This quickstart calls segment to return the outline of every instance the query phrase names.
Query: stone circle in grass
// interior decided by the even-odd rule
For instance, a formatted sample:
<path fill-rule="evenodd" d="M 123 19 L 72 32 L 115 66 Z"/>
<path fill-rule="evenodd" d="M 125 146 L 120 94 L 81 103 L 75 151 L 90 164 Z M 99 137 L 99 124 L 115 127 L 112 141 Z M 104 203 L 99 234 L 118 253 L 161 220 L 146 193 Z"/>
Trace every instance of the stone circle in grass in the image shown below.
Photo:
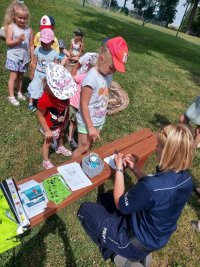
<path fill-rule="evenodd" d="M 128 95 L 121 87 L 117 82 L 113 81 L 112 82 L 110 87 L 110 91 L 109 100 L 107 114 L 109 115 L 114 114 L 124 109 L 128 106 L 129 102 L 129 98 Z"/>

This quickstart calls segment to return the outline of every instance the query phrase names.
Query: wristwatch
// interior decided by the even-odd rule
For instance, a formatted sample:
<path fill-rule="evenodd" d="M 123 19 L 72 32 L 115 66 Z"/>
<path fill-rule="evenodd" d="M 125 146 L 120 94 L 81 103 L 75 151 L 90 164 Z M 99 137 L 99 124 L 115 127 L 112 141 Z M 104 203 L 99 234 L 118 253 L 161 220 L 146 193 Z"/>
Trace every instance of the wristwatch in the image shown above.
<path fill-rule="evenodd" d="M 122 172 L 123 174 L 123 169 L 117 168 L 114 170 L 117 172 Z"/>

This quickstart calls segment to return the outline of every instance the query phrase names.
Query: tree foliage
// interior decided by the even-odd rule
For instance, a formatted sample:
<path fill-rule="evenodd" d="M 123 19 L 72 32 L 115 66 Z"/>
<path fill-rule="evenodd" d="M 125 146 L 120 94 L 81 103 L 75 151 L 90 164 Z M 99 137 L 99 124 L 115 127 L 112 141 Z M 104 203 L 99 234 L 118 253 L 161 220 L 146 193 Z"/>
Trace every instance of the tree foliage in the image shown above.
<path fill-rule="evenodd" d="M 111 0 L 111 4 L 110 7 L 114 9 L 119 8 L 117 0 Z M 102 1 L 102 5 L 105 9 L 106 8 L 109 6 L 110 0 L 104 0 Z"/>
<path fill-rule="evenodd" d="M 132 2 L 134 5 L 134 9 L 136 9 L 137 10 L 139 15 L 142 15 L 146 17 L 144 18 L 153 18 L 154 20 L 161 21 L 166 21 L 168 26 L 169 23 L 172 23 L 175 17 L 176 12 L 176 8 L 178 4 L 179 0 L 132 0 Z"/>
<path fill-rule="evenodd" d="M 175 17 L 177 11 L 176 8 L 178 4 L 179 0 L 166 0 L 164 1 L 160 1 L 159 6 L 159 7 L 157 15 L 157 19 L 160 21 L 167 21 L 167 24 L 172 23 Z"/>
<path fill-rule="evenodd" d="M 195 15 L 191 25 L 190 32 L 190 33 L 193 32 L 191 33 L 198 35 L 196 36 L 200 36 L 200 7 L 198 7 Z M 181 29 L 182 32 L 186 32 L 187 26 L 188 28 L 188 23 L 191 12 L 192 6 L 187 12 L 182 24 Z"/>
<path fill-rule="evenodd" d="M 192 26 L 195 16 L 198 6 L 198 5 L 200 2 L 200 0 L 189 0 L 187 1 L 191 3 L 191 11 L 189 15 L 188 22 L 186 29 L 186 33 L 188 33 L 189 34 L 192 28 Z"/>

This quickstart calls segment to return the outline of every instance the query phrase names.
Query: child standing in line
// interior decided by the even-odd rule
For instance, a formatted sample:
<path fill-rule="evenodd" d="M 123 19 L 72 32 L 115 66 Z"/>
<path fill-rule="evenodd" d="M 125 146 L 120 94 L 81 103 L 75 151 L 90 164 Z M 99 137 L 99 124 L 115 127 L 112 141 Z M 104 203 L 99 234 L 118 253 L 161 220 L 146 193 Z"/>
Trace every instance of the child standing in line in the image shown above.
<path fill-rule="evenodd" d="M 83 55 L 75 65 L 76 67 L 72 69 L 71 73 L 75 80 L 78 86 L 78 90 L 74 97 L 71 98 L 70 101 L 69 124 L 68 142 L 73 150 L 77 147 L 77 143 L 74 139 L 74 133 L 77 128 L 76 114 L 79 108 L 80 101 L 80 97 L 82 82 L 86 75 L 86 74 L 90 68 L 95 66 L 97 63 L 99 55 L 98 53 L 85 53 L 87 54 Z M 107 38 L 103 40 L 100 50 L 100 52 L 104 52 L 108 50 L 106 44 L 109 38 Z M 112 77 L 111 76 L 107 78 L 111 81 Z M 76 71 L 76 75 L 74 77 L 73 73 L 75 73 Z"/>
<path fill-rule="evenodd" d="M 34 54 L 31 66 L 30 79 L 32 80 L 28 87 L 29 97 L 29 110 L 33 113 L 36 109 L 35 101 L 33 100 L 38 100 L 42 95 L 43 91 L 44 83 L 43 81 L 46 75 L 46 68 L 47 64 L 51 62 L 55 62 L 58 63 L 59 55 L 56 51 L 51 48 L 54 41 L 54 33 L 51 29 L 47 28 L 41 31 L 40 36 L 41 47 L 37 47 L 34 51 Z"/>
<path fill-rule="evenodd" d="M 76 117 L 78 125 L 78 147 L 73 153 L 72 157 L 73 159 L 80 156 L 84 153 L 87 152 L 91 145 L 95 142 L 97 138 L 100 139 L 100 131 L 103 127 L 105 120 L 109 95 L 109 87 L 111 79 L 111 75 L 116 71 L 125 72 L 125 64 L 127 59 L 128 53 L 128 49 L 127 45 L 125 41 L 122 37 L 117 37 L 107 41 L 107 50 L 103 52 L 99 55 L 97 66 L 91 69 L 87 74 L 83 81 L 80 99 L 80 105 L 79 110 Z"/>
<path fill-rule="evenodd" d="M 38 108 L 37 113 L 38 119 L 42 127 L 42 129 L 45 138 L 42 149 L 43 160 L 42 164 L 45 169 L 53 168 L 54 166 L 49 159 L 49 149 L 51 144 L 53 140 L 57 140 L 58 146 L 56 153 L 60 153 L 66 156 L 71 156 L 71 151 L 67 149 L 63 146 L 63 139 L 64 131 L 66 127 L 68 121 L 69 113 L 69 98 L 75 94 L 77 90 L 77 86 L 70 73 L 62 66 L 58 64 L 54 63 L 48 63 L 46 70 L 46 76 L 45 91 L 41 97 L 38 102 Z"/>
<path fill-rule="evenodd" d="M 32 59 L 33 49 L 34 51 L 33 42 L 33 32 L 31 28 L 27 25 L 29 17 L 29 11 L 27 7 L 23 4 L 16 1 L 13 1 L 9 6 L 5 14 L 4 23 L 6 34 L 7 56 L 5 67 L 10 71 L 10 75 L 8 83 L 9 96 L 8 99 L 11 104 L 17 106 L 20 104 L 18 100 L 24 100 L 26 99 L 22 92 L 22 83 L 24 74 L 26 71 L 28 66 L 28 62 Z M 14 89 L 16 87 L 17 91 L 18 101 L 14 95 Z"/>
<path fill-rule="evenodd" d="M 43 29 L 50 29 L 54 31 L 55 26 L 55 22 L 53 17 L 51 16 L 45 15 L 41 18 L 40 23 L 40 31 L 35 34 L 34 41 L 34 47 L 37 48 L 35 47 L 40 47 L 41 45 L 40 38 L 40 34 Z M 59 46 L 57 38 L 56 38 L 54 34 L 54 41 L 51 47 L 53 49 L 58 53 L 59 53 Z"/>

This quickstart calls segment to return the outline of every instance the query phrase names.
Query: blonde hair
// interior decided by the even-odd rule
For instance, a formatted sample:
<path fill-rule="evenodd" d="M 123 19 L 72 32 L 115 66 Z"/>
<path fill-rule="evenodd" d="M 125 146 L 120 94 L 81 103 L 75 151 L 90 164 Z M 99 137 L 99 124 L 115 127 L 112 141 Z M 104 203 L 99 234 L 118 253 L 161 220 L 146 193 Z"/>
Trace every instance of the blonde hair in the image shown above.
<path fill-rule="evenodd" d="M 15 0 L 13 1 L 12 1 L 10 5 L 8 7 L 5 14 L 4 19 L 4 26 L 6 27 L 13 22 L 14 22 L 15 18 L 15 15 L 19 12 L 17 11 L 21 10 L 27 13 L 27 24 L 29 21 L 30 16 L 29 11 L 26 5 L 21 2 L 20 2 L 16 0 Z"/>
<path fill-rule="evenodd" d="M 157 133 L 157 137 L 159 144 L 163 147 L 162 151 L 161 156 L 159 167 L 164 171 L 170 170 L 178 172 L 178 171 L 185 170 L 191 167 L 194 153 L 194 141 L 193 136 L 191 132 L 188 127 L 184 124 L 179 123 L 178 125 L 172 124 L 164 127 L 160 129 Z"/>
<path fill-rule="evenodd" d="M 100 51 L 97 63 L 97 66 L 100 66 L 106 63 L 107 62 L 113 61 L 112 60 L 112 56 L 108 48 L 102 51 Z M 102 59 L 103 57 L 103 61 Z"/>

